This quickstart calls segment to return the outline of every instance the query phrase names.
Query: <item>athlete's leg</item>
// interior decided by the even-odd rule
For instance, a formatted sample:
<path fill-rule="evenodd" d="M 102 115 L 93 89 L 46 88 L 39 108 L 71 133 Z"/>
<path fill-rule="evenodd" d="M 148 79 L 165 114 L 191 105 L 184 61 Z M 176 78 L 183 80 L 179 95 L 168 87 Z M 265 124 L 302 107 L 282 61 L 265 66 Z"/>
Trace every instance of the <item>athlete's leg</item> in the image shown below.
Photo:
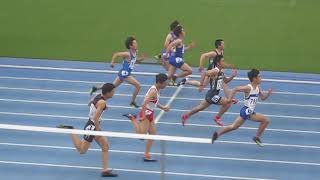
<path fill-rule="evenodd" d="M 164 69 L 167 71 L 169 70 L 169 67 L 170 65 L 168 61 L 162 58 L 161 61 L 161 63 Z"/>
<path fill-rule="evenodd" d="M 180 78 L 185 77 L 191 74 L 192 74 L 192 70 L 190 66 L 186 63 L 184 63 L 180 68 L 183 72 L 179 74 L 176 75 L 177 78 Z"/>
<path fill-rule="evenodd" d="M 251 120 L 255 121 L 260 122 L 260 125 L 256 134 L 256 137 L 260 138 L 262 134 L 268 125 L 269 123 L 269 119 L 263 115 L 259 113 L 255 113 L 257 114 L 252 114 L 250 117 Z"/>
<path fill-rule="evenodd" d="M 189 117 L 196 113 L 205 109 L 210 106 L 210 102 L 209 104 L 206 100 L 204 100 L 200 102 L 200 104 L 195 107 L 190 111 L 187 113 L 186 113 L 188 116 Z"/>
<path fill-rule="evenodd" d="M 238 116 L 232 124 L 224 127 L 220 129 L 217 133 L 218 137 L 224 134 L 234 130 L 240 127 L 245 121 L 242 117 Z"/>
<path fill-rule="evenodd" d="M 95 136 L 95 138 L 94 138 L 97 143 L 101 148 L 101 154 L 102 162 L 102 166 L 103 170 L 101 171 L 108 171 L 108 165 L 109 153 L 108 155 L 109 147 L 108 142 L 106 138 L 102 136 Z"/>
<path fill-rule="evenodd" d="M 228 99 L 231 94 L 231 90 L 232 91 L 229 87 L 227 83 L 223 83 L 223 88 L 226 99 L 227 97 Z"/>
<path fill-rule="evenodd" d="M 113 82 L 113 83 L 115 86 L 116 87 L 117 87 L 124 81 L 122 80 L 117 76 Z"/>
<path fill-rule="evenodd" d="M 206 100 L 204 100 L 200 102 L 200 104 L 195 107 L 190 111 L 185 114 L 182 114 L 181 121 L 182 121 L 182 125 L 184 126 L 188 118 L 194 114 L 205 109 L 210 106 L 210 102 L 209 104 Z"/>
<path fill-rule="evenodd" d="M 141 88 L 141 86 L 139 82 L 132 76 L 131 75 L 129 76 L 124 80 L 130 84 L 132 84 L 135 88 L 135 89 L 132 95 L 131 104 L 134 103 L 135 103 L 136 97 L 138 94 Z"/>
<path fill-rule="evenodd" d="M 153 145 L 153 140 L 147 140 L 145 151 L 145 158 L 150 159 L 151 159 L 150 153 L 152 145 Z M 155 135 L 156 133 L 156 126 L 154 122 L 155 121 L 153 121 L 149 123 L 148 132 L 151 135 Z"/>
<path fill-rule="evenodd" d="M 111 170 L 108 170 L 109 164 L 108 165 L 109 159 L 109 146 L 108 142 L 106 138 L 102 136 L 95 136 L 95 138 L 94 138 L 98 145 L 100 146 L 101 150 L 102 169 L 102 176 L 105 177 L 117 177 L 118 175 L 114 173 L 111 172 Z"/>
<path fill-rule="evenodd" d="M 200 85 L 200 81 L 194 80 L 186 80 L 185 84 L 190 85 L 197 87 L 201 86 Z M 205 77 L 204 84 L 205 87 L 209 82 L 209 78 L 207 77 Z"/>
<path fill-rule="evenodd" d="M 217 115 L 215 116 L 218 116 L 220 119 L 224 113 L 230 108 L 232 103 L 227 101 L 228 100 L 224 97 L 222 97 L 218 104 L 221 105 L 220 109 Z"/>
<path fill-rule="evenodd" d="M 176 67 L 172 66 L 174 65 L 169 64 L 168 75 L 168 79 L 170 79 L 171 80 L 173 76 L 176 71 Z"/>
<path fill-rule="evenodd" d="M 89 149 L 91 142 L 86 141 L 82 141 L 79 137 L 79 136 L 75 134 L 71 134 L 71 138 L 73 143 L 77 150 L 80 154 L 85 154 L 88 149 Z"/>

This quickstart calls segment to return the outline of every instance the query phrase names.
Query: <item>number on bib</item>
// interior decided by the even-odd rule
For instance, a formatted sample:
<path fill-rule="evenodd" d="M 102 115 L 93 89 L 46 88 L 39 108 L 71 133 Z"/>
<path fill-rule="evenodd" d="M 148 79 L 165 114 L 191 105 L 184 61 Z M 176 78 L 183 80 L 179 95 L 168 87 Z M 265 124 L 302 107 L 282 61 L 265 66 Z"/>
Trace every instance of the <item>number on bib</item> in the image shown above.
<path fill-rule="evenodd" d="M 130 73 L 128 71 L 122 70 L 121 73 L 122 76 L 126 76 Z"/>
<path fill-rule="evenodd" d="M 176 63 L 180 63 L 184 60 L 182 58 L 178 57 L 176 57 L 175 61 L 176 59 Z"/>

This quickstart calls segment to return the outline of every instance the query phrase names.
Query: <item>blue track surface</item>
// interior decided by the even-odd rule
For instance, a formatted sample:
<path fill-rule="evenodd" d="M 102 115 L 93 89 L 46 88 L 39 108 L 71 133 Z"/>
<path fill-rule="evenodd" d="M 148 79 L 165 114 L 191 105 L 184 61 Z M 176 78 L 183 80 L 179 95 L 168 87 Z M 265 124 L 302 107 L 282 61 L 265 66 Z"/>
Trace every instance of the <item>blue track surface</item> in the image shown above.
<path fill-rule="evenodd" d="M 258 104 L 257 111 L 267 115 L 272 120 L 262 139 L 267 145 L 261 148 L 251 143 L 251 137 L 255 134 L 258 124 L 248 121 L 239 129 L 218 139 L 227 142 L 218 142 L 213 145 L 167 142 L 166 179 L 178 180 L 187 179 L 248 179 L 252 178 L 271 179 L 320 179 L 320 85 L 271 82 L 263 82 L 262 88 L 266 89 L 272 87 L 276 93 L 266 101 Z M 101 82 L 112 82 L 116 74 L 19 69 L 0 68 L 0 123 L 54 127 L 61 123 L 73 125 L 77 128 L 82 129 L 87 119 L 88 110 L 87 103 L 89 99 L 88 91 L 92 85 Z M 100 155 L 98 146 L 94 143 L 91 150 L 86 154 L 81 156 L 74 150 L 69 136 L 47 133 L 40 133 L 5 130 L 0 130 L 0 173 L 2 178 L 12 180 L 28 178 L 37 180 L 44 179 L 48 180 L 59 179 L 100 179 Z M 180 117 L 182 113 L 197 105 L 204 96 L 204 92 L 199 94 L 195 88 L 184 87 L 172 104 L 171 110 L 162 117 L 157 125 L 158 134 L 206 138 L 210 137 L 213 131 L 218 129 L 211 119 L 219 108 L 212 106 L 205 111 L 192 116 L 188 121 L 188 125 L 183 128 L 180 124 Z M 111 148 L 110 157 L 110 166 L 120 173 L 118 179 L 159 179 L 160 163 L 142 163 L 144 142 L 129 139 L 109 138 Z M 105 131 L 133 132 L 132 124 L 120 115 L 124 112 L 138 112 L 138 110 L 128 107 L 132 86 L 122 85 L 116 90 L 116 96 L 107 103 L 112 107 L 104 113 L 102 127 Z M 107 64 L 69 61 L 56 61 L 4 58 L 0 58 L 0 65 L 16 65 L 92 69 L 102 70 L 107 69 Z M 308 74 L 269 72 L 262 72 L 263 78 L 313 81 L 320 82 L 320 76 L 316 74 Z M 154 80 L 154 77 L 137 75 L 136 77 L 143 85 L 137 101 L 140 104 L 145 93 Z M 242 102 L 232 107 L 223 117 L 224 124 L 231 124 L 239 112 Z M 163 71 L 161 67 L 152 65 L 138 65 L 135 71 L 148 72 L 159 72 Z M 161 92 L 161 103 L 165 105 L 175 91 L 176 87 L 169 87 Z M 244 81 L 236 80 L 230 83 L 231 87 L 248 83 Z M 156 142 L 152 150 L 155 153 L 160 153 L 160 143 Z M 239 71 L 239 77 L 245 77 L 246 71 Z M 237 95 L 238 100 L 242 100 L 241 95 Z M 156 158 L 160 158 L 159 154 L 154 154 Z"/>

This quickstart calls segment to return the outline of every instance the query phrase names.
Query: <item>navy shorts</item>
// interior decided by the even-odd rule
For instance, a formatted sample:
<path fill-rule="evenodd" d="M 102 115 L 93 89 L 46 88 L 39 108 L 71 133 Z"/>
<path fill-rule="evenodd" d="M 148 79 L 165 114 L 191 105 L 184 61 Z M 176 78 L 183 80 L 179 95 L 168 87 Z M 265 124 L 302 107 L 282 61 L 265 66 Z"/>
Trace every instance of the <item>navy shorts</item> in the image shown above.
<path fill-rule="evenodd" d="M 241 108 L 240 113 L 240 117 L 244 119 L 245 120 L 250 119 L 250 117 L 252 114 L 256 114 L 256 112 L 251 110 L 251 109 L 245 106 Z"/>
<path fill-rule="evenodd" d="M 124 80 L 126 78 L 131 75 L 132 70 L 129 68 L 122 68 L 118 73 L 118 78 L 119 76 L 120 80 Z"/>
<path fill-rule="evenodd" d="M 177 68 L 181 68 L 181 67 L 184 63 L 184 62 L 183 58 L 179 57 L 171 56 L 169 60 L 169 63 L 173 66 Z"/>
<path fill-rule="evenodd" d="M 208 103 L 213 104 L 219 104 L 220 100 L 221 102 L 222 97 L 220 96 L 219 95 L 219 91 L 211 89 L 206 93 L 206 95 L 205 99 Z"/>
<path fill-rule="evenodd" d="M 85 126 L 84 125 L 84 130 L 96 131 L 96 128 L 94 122 L 89 119 Z M 85 135 L 83 136 L 84 140 L 85 140 L 91 143 L 93 140 L 95 136 L 89 135 Z"/>

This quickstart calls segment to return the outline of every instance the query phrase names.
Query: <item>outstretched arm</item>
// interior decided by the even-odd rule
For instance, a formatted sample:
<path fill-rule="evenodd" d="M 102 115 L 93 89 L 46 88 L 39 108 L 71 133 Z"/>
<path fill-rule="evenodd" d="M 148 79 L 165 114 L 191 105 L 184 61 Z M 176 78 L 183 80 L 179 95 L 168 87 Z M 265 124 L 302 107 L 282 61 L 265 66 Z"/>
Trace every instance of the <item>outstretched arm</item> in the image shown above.
<path fill-rule="evenodd" d="M 118 52 L 114 53 L 112 57 L 111 64 L 110 66 L 113 68 L 116 62 L 116 59 L 119 57 L 125 58 L 129 58 L 130 57 L 130 53 L 128 52 Z"/>
<path fill-rule="evenodd" d="M 174 48 L 179 44 L 183 43 L 182 42 L 182 40 L 181 39 L 177 39 L 171 43 L 167 46 L 167 53 L 171 52 L 173 49 Z"/>
<path fill-rule="evenodd" d="M 188 46 L 183 49 L 186 51 L 193 49 L 196 45 L 196 44 L 193 40 Z"/>
<path fill-rule="evenodd" d="M 169 45 L 172 38 L 172 37 L 171 33 L 169 33 L 166 38 L 164 45 L 164 48 L 167 48 Z"/>
<path fill-rule="evenodd" d="M 244 92 L 245 94 L 249 94 L 251 89 L 250 86 L 246 85 L 247 86 L 239 86 L 233 89 L 230 94 L 228 100 L 229 101 L 230 101 L 231 103 L 232 99 L 237 92 Z"/>
<path fill-rule="evenodd" d="M 272 95 L 272 89 L 269 89 L 267 93 L 263 93 L 262 91 L 259 92 L 259 96 L 262 101 L 266 100 L 268 97 Z"/>
<path fill-rule="evenodd" d="M 146 59 L 147 55 L 145 54 L 140 54 L 142 55 L 138 57 L 137 62 L 139 63 Z"/>
<path fill-rule="evenodd" d="M 226 77 L 225 76 L 224 81 L 226 84 L 233 80 L 235 76 L 236 78 L 237 74 L 237 70 L 235 69 L 232 70 L 232 75 L 230 77 Z"/>
<path fill-rule="evenodd" d="M 207 71 L 203 73 L 202 73 L 200 81 L 199 90 L 199 92 L 203 91 L 204 87 L 204 84 L 206 77 L 210 78 L 208 77 L 213 77 L 218 76 L 216 75 L 220 72 L 216 69 L 212 69 Z"/>
<path fill-rule="evenodd" d="M 206 53 L 204 53 L 201 55 L 199 63 L 199 72 L 201 72 L 204 68 L 204 63 L 206 59 L 216 56 L 216 52 L 212 51 Z"/>

